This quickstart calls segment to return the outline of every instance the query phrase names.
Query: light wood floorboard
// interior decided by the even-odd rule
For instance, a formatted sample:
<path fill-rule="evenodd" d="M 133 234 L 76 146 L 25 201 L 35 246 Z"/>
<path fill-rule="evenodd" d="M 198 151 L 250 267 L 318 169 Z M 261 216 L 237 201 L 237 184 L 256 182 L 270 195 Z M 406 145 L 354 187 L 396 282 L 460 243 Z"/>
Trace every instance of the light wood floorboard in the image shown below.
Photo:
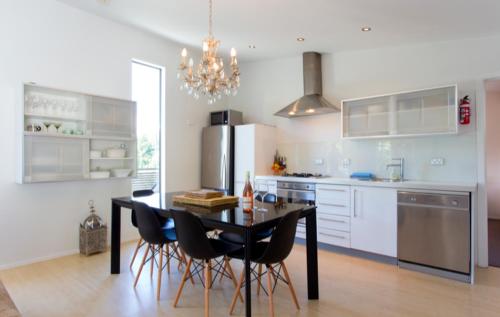
<path fill-rule="evenodd" d="M 301 310 L 296 311 L 287 286 L 283 284 L 277 288 L 274 298 L 276 316 L 462 316 L 500 316 L 500 268 L 478 269 L 476 284 L 472 286 L 457 282 L 405 270 L 393 266 L 319 250 L 320 282 L 320 301 L 307 301 L 305 247 L 297 244 L 286 262 L 296 290 Z M 122 275 L 109 275 L 109 253 L 86 257 L 76 255 L 8 270 L 0 271 L 0 277 L 22 315 L 26 317 L 41 316 L 202 316 L 204 309 L 204 290 L 197 279 L 195 286 L 187 282 L 177 309 L 171 307 L 182 275 L 173 264 L 171 274 L 164 273 L 160 301 L 156 300 L 156 273 L 152 280 L 148 274 L 142 274 L 136 289 L 133 288 L 134 274 L 138 268 L 138 262 L 130 271 L 128 266 L 135 247 L 135 242 L 122 246 Z M 210 294 L 210 316 L 227 316 L 234 288 L 231 281 L 224 279 L 222 283 L 216 282 Z M 257 298 L 255 282 L 253 288 L 253 309 L 256 316 L 268 316 L 268 301 L 263 292 Z M 235 310 L 236 317 L 244 315 L 244 305 L 238 301 Z M 236 277 L 241 270 L 240 262 L 233 260 Z"/>

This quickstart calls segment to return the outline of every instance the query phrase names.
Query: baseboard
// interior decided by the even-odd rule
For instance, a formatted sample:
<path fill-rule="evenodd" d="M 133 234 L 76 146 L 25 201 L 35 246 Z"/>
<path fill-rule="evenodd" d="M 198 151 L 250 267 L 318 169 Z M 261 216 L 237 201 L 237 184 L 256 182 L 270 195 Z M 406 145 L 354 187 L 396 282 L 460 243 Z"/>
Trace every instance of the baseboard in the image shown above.
<path fill-rule="evenodd" d="M 79 249 L 71 249 L 73 250 L 68 250 L 55 253 L 50 255 L 39 257 L 28 259 L 0 265 L 0 271 L 5 270 L 11 269 L 23 266 L 41 262 L 47 261 L 66 256 L 77 254 L 80 252 Z M 121 242 L 122 244 L 138 240 L 135 238 L 131 238 Z"/>
<path fill-rule="evenodd" d="M 55 253 L 50 255 L 39 257 L 28 259 L 0 265 L 0 270 L 5 270 L 14 268 L 18 267 L 46 261 L 62 257 L 79 253 L 79 249 L 71 249 L 73 250 L 68 250 L 60 252 Z"/>

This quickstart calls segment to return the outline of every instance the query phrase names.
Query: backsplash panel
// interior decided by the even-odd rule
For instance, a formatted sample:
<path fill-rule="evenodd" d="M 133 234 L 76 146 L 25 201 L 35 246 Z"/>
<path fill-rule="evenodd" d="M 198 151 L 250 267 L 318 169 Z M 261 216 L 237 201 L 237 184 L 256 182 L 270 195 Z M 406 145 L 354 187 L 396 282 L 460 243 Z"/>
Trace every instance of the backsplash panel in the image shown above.
<path fill-rule="evenodd" d="M 307 171 L 313 173 L 319 173 L 335 177 L 347 177 L 354 171 L 367 171 L 375 173 L 379 177 L 389 177 L 389 171 L 385 168 L 392 158 L 397 158 L 401 157 L 405 159 L 405 178 L 412 180 L 433 181 L 443 182 L 450 181 L 477 181 L 476 163 L 475 142 L 475 132 L 465 132 L 457 135 L 407 138 L 359 140 L 346 140 L 338 139 L 333 141 L 317 142 L 285 143 L 278 144 L 278 151 L 287 157 L 288 171 L 293 172 Z M 444 166 L 433 166 L 430 161 L 434 158 L 444 158 Z M 323 164 L 319 165 L 314 164 L 316 160 L 323 160 Z M 344 166 L 344 160 L 349 160 L 349 166 Z"/>

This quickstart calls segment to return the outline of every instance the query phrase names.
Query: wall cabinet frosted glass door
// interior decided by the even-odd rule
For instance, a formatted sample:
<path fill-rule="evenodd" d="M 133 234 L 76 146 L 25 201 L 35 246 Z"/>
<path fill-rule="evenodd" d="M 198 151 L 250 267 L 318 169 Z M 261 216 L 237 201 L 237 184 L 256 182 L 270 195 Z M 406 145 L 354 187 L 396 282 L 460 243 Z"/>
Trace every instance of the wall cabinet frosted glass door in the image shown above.
<path fill-rule="evenodd" d="M 98 136 L 107 137 L 111 136 L 115 137 L 134 138 L 136 131 L 136 124 L 135 120 L 136 116 L 135 111 L 135 103 L 130 101 L 120 100 L 101 97 L 92 97 L 92 136 Z"/>
<path fill-rule="evenodd" d="M 429 89 L 354 100 L 346 100 L 342 102 L 342 109 L 343 125 L 342 134 L 344 138 L 390 137 L 457 133 L 457 85 L 439 88 Z"/>
<path fill-rule="evenodd" d="M 88 178 L 89 164 L 88 158 L 89 140 L 84 138 L 80 139 L 76 139 L 40 136 L 25 136 L 24 150 L 26 159 L 24 168 L 25 182 L 41 182 L 52 181 L 79 180 Z"/>

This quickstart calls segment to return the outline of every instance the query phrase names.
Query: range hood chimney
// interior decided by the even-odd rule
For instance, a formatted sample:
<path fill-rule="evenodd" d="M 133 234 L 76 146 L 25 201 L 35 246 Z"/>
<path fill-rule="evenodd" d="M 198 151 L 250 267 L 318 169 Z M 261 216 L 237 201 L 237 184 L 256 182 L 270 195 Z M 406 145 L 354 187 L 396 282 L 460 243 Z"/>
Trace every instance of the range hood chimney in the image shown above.
<path fill-rule="evenodd" d="M 340 109 L 330 103 L 324 98 L 322 96 L 322 79 L 321 58 L 321 54 L 314 52 L 305 52 L 303 55 L 303 69 L 304 91 L 304 96 L 274 114 L 278 116 L 289 118 L 317 115 L 331 113 L 340 111 Z"/>

